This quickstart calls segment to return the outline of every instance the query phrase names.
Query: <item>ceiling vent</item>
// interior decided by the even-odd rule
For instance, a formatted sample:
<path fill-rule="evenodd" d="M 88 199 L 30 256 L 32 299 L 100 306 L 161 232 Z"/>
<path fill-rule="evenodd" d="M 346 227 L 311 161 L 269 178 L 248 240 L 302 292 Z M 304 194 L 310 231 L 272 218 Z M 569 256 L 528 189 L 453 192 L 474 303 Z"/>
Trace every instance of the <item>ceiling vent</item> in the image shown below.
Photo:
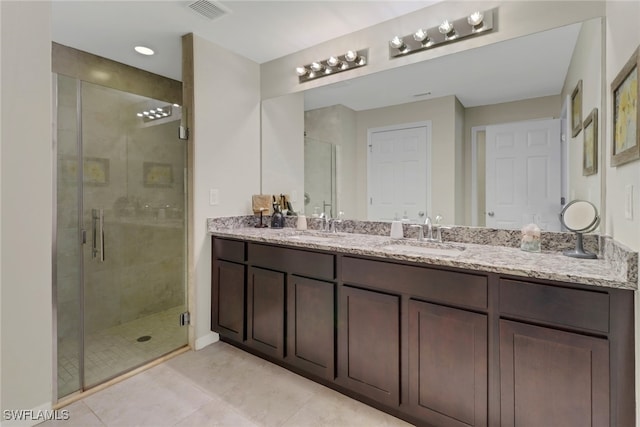
<path fill-rule="evenodd" d="M 207 18 L 211 20 L 217 19 L 231 12 L 228 9 L 217 3 L 206 0 L 198 0 L 187 5 L 190 9 Z"/>

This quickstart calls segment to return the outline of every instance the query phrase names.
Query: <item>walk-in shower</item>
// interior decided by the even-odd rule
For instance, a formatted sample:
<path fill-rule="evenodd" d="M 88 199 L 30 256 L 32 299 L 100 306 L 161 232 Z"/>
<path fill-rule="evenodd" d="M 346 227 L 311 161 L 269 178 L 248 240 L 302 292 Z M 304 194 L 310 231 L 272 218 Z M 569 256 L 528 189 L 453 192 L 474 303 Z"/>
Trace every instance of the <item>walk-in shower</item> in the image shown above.
<path fill-rule="evenodd" d="M 54 301 L 56 317 L 57 371 L 57 398 L 89 388 L 170 352 L 187 344 L 187 327 L 180 326 L 180 314 L 186 311 L 186 142 L 177 138 L 182 109 L 176 101 L 155 99 L 58 73 L 54 75 L 55 101 L 56 217 L 54 235 Z"/>

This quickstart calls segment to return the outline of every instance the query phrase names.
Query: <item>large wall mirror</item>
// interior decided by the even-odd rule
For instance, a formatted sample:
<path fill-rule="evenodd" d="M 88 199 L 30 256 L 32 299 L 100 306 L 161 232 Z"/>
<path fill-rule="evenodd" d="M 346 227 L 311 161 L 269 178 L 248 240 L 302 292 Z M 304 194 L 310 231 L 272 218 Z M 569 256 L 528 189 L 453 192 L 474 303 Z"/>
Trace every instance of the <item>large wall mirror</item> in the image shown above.
<path fill-rule="evenodd" d="M 585 143 L 584 132 L 572 135 L 572 113 L 582 123 L 593 109 L 601 110 L 604 95 L 603 72 L 603 23 L 601 17 L 586 21 L 316 88 L 304 91 L 304 170 L 305 213 L 310 214 L 319 210 L 344 211 L 349 219 L 390 220 L 397 216 L 421 222 L 425 216 L 442 215 L 446 224 L 517 228 L 534 221 L 547 230 L 560 230 L 558 215 L 564 203 L 577 198 L 588 200 L 599 208 L 601 204 L 601 172 L 592 168 L 585 172 L 583 160 Z M 572 109 L 572 95 L 580 83 L 581 107 Z M 596 163 L 601 165 L 602 149 L 596 149 Z M 603 126 L 599 124 L 598 141 L 604 136 Z M 323 147 L 328 155 L 316 154 Z"/>

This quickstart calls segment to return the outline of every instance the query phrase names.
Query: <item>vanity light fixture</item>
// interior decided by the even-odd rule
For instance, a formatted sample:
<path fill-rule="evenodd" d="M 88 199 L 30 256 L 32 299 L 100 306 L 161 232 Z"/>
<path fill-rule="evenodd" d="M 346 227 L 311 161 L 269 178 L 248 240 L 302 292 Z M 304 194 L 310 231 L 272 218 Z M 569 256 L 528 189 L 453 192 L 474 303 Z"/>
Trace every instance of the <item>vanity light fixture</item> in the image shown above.
<path fill-rule="evenodd" d="M 351 50 L 347 51 L 344 55 L 332 56 L 327 59 L 313 62 L 303 66 L 296 67 L 296 73 L 300 83 L 302 83 L 317 78 L 336 73 L 364 66 L 367 62 L 368 49 L 358 50 L 359 51 Z"/>
<path fill-rule="evenodd" d="M 497 8 L 485 11 L 476 11 L 465 17 L 454 20 L 445 20 L 438 26 L 426 29 L 420 28 L 412 34 L 403 37 L 395 35 L 389 42 L 389 54 L 390 58 L 395 58 L 418 52 L 472 36 L 476 36 L 493 31 L 493 18 Z"/>

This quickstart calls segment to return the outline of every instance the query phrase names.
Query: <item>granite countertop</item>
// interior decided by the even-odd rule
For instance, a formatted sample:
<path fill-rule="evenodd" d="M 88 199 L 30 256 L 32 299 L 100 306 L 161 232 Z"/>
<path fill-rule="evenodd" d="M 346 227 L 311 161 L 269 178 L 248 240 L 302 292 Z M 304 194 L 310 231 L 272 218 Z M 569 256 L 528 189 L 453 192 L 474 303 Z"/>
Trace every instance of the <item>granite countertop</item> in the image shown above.
<path fill-rule="evenodd" d="M 489 272 L 598 286 L 637 290 L 638 285 L 637 280 L 637 269 L 620 269 L 614 261 L 604 258 L 593 260 L 585 260 L 568 257 L 557 251 L 543 251 L 539 253 L 522 252 L 519 248 L 481 244 L 445 242 L 441 244 L 437 243 L 419 242 L 414 238 L 393 239 L 387 236 L 351 233 L 329 233 L 313 230 L 299 231 L 294 228 L 272 229 L 266 228 L 239 227 L 235 228 L 209 228 L 213 236 L 240 239 L 255 242 L 286 245 L 293 247 L 331 251 L 347 254 L 371 256 L 395 260 L 459 268 L 484 272 Z"/>

